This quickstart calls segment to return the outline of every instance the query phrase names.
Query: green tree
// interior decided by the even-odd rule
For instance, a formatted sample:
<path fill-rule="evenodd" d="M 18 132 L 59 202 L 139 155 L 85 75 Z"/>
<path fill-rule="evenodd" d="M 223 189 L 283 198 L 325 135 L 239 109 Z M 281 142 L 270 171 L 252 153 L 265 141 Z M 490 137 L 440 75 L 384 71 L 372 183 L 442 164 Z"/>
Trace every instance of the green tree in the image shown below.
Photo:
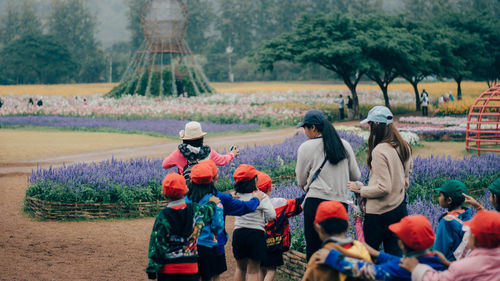
<path fill-rule="evenodd" d="M 405 28 L 399 26 L 398 18 L 394 17 L 378 15 L 368 15 L 361 18 L 359 22 L 359 27 L 363 32 L 364 41 L 363 52 L 366 56 L 369 64 L 366 75 L 378 85 L 382 92 L 386 106 L 390 108 L 390 103 L 388 93 L 388 86 L 395 78 L 399 76 L 401 66 L 411 66 L 418 57 L 413 55 L 416 49 L 423 48 L 423 41 L 419 36 L 412 34 Z"/>
<path fill-rule="evenodd" d="M 143 30 L 141 24 L 141 17 L 144 5 L 150 0 L 127 0 L 127 4 L 129 9 L 127 13 L 128 23 L 127 27 L 131 33 L 130 45 L 131 51 L 137 51 L 141 46 L 145 40 Z"/>
<path fill-rule="evenodd" d="M 35 9 L 33 0 L 22 0 L 20 4 L 12 0 L 7 1 L 7 7 L 4 14 L 1 15 L 0 22 L 0 43 L 6 44 L 12 40 L 26 35 L 37 34 L 42 34 L 42 26 Z"/>
<path fill-rule="evenodd" d="M 480 14 L 445 13 L 440 15 L 436 19 L 436 24 L 445 34 L 447 38 L 451 43 L 446 53 L 441 59 L 446 63 L 442 63 L 440 69 L 440 76 L 454 79 L 457 84 L 457 99 L 462 99 L 461 82 L 466 79 L 472 79 L 477 76 L 478 70 L 483 67 L 487 67 L 491 62 L 491 57 L 487 50 L 485 42 L 481 33 L 486 31 L 483 25 L 485 23 Z M 499 31 L 493 32 L 492 37 Z"/>
<path fill-rule="evenodd" d="M 351 92 L 354 104 L 354 112 L 356 117 L 359 113 L 359 101 L 356 89 L 358 83 L 366 70 L 365 58 L 363 52 L 362 45 L 363 41 L 361 37 L 362 32 L 356 28 L 354 19 L 351 15 L 347 14 L 334 13 L 329 15 L 319 14 L 312 17 L 303 15 L 297 23 L 295 28 L 291 33 L 286 33 L 275 39 L 265 42 L 261 48 L 257 51 L 254 57 L 262 70 L 272 70 L 275 62 L 282 60 L 286 60 L 306 64 L 310 63 L 317 64 L 337 74 L 344 82 Z"/>
<path fill-rule="evenodd" d="M 75 77 L 78 82 L 92 82 L 99 81 L 102 77 L 106 64 L 103 51 L 99 49 L 99 45 L 95 38 L 96 28 L 96 19 L 85 5 L 83 0 L 54 0 L 51 4 L 51 10 L 48 22 L 49 35 L 50 33 L 66 44 L 78 66 Z"/>
<path fill-rule="evenodd" d="M 431 23 L 420 21 L 413 21 L 409 20 L 403 22 L 406 29 L 412 34 L 419 36 L 421 40 L 412 45 L 412 49 L 409 53 L 409 57 L 396 66 L 399 75 L 409 82 L 413 86 L 415 97 L 416 111 L 420 110 L 421 103 L 418 85 L 423 79 L 433 74 L 438 72 L 439 64 L 440 60 L 439 49 L 443 43 L 438 35 L 435 27 Z"/>
<path fill-rule="evenodd" d="M 75 69 L 76 65 L 72 58 L 70 53 L 65 45 L 53 36 L 47 35 L 26 35 L 10 42 L 0 51 L 0 68 L 5 71 L 4 75 L 9 80 L 20 84 L 33 83 L 50 83 L 67 82 Z"/>
<path fill-rule="evenodd" d="M 193 52 L 198 53 L 203 52 L 208 50 L 206 48 L 208 44 L 210 28 L 214 21 L 215 16 L 212 5 L 211 1 L 205 0 L 187 0 L 186 3 L 188 11 L 188 23 L 185 40 Z"/>

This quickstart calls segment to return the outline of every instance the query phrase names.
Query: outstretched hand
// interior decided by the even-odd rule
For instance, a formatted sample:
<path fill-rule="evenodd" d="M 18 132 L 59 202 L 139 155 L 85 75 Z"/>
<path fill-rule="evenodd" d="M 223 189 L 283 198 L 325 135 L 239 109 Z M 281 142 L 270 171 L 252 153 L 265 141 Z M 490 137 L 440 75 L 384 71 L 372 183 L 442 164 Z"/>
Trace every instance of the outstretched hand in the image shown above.
<path fill-rule="evenodd" d="M 469 204 L 474 207 L 477 211 L 484 209 L 484 207 L 474 198 L 473 197 L 468 195 L 464 193 L 461 194 L 465 197 L 465 203 Z"/>
<path fill-rule="evenodd" d="M 412 257 L 410 258 L 405 258 L 401 259 L 401 261 L 399 265 L 403 268 L 410 272 L 414 272 L 413 271 L 419 263 L 417 259 L 418 258 Z"/>
<path fill-rule="evenodd" d="M 235 157 L 239 155 L 240 154 L 240 150 L 238 148 L 234 147 L 231 151 L 230 154 L 231 152 L 234 156 Z"/>
<path fill-rule="evenodd" d="M 368 251 L 371 256 L 375 258 L 379 258 L 378 257 L 380 253 L 380 252 L 376 250 L 367 244 L 368 243 L 363 242 L 363 243 L 365 247 Z"/>
<path fill-rule="evenodd" d="M 440 259 L 441 263 L 447 267 L 449 267 L 449 266 L 451 263 L 442 253 L 438 251 L 434 251 L 433 253 Z"/>

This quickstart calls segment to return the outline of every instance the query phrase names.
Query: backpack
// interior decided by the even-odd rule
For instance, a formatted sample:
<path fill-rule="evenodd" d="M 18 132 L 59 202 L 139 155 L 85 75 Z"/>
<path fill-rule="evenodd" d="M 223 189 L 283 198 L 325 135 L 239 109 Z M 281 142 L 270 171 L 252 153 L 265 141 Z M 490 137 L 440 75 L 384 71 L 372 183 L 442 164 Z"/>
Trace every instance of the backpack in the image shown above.
<path fill-rule="evenodd" d="M 178 146 L 179 150 L 183 156 L 187 161 L 186 165 L 184 166 L 182 174 L 188 183 L 190 180 L 190 174 L 192 169 L 194 165 L 198 164 L 200 161 L 204 160 L 209 159 L 210 151 L 210 147 L 206 146 L 201 147 L 199 152 L 197 153 L 192 152 L 188 149 L 186 144 L 182 144 Z"/>

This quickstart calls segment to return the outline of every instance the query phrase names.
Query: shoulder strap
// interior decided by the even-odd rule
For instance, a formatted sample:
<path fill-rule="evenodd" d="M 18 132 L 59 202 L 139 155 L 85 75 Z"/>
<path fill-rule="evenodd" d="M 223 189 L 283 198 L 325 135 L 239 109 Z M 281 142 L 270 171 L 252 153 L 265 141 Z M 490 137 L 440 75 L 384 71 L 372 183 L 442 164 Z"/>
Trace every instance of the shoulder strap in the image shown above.
<path fill-rule="evenodd" d="M 311 183 L 314 182 L 321 172 L 328 159 L 327 158 L 326 156 L 322 164 L 319 169 L 315 172 L 312 178 Z"/>

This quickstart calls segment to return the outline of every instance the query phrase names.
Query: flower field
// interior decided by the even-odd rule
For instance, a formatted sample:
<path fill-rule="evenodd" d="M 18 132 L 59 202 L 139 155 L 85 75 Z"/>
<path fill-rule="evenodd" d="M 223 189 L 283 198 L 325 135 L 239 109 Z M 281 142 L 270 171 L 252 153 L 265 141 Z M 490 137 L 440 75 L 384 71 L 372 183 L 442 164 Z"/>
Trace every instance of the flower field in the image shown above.
<path fill-rule="evenodd" d="M 178 132 L 183 129 L 187 121 L 168 119 L 137 119 L 129 120 L 95 117 L 97 118 L 62 116 L 0 116 L 0 127 L 13 126 L 42 126 L 62 128 L 73 130 L 94 130 L 107 131 L 152 133 L 164 136 L 178 136 Z M 210 122 L 201 122 L 203 130 L 213 133 L 256 130 L 260 127 L 256 124 L 217 124 Z"/>
<path fill-rule="evenodd" d="M 95 95 L 81 97 L 12 95 L 1 97 L 4 104 L 0 110 L 0 116 L 15 116 L 22 115 L 45 116 L 98 117 L 104 117 L 120 119 L 166 119 L 210 121 L 208 122 L 227 124 L 237 123 L 241 124 L 252 123 L 264 126 L 288 126 L 297 124 L 308 109 L 317 108 L 323 110 L 332 121 L 338 118 L 338 109 L 335 99 L 341 94 L 347 96 L 347 91 L 312 90 L 314 91 L 260 92 L 247 93 L 239 92 L 227 92 L 188 98 L 182 97 L 174 99 L 151 98 L 140 96 L 125 96 L 118 99 Z M 394 112 L 407 112 L 412 110 L 412 94 L 408 92 L 395 91 L 390 93 Z M 377 91 L 359 91 L 362 114 L 366 114 L 373 104 L 383 103 L 382 95 Z M 31 98 L 35 103 L 39 100 L 43 100 L 43 106 L 29 105 L 27 101 Z"/>

